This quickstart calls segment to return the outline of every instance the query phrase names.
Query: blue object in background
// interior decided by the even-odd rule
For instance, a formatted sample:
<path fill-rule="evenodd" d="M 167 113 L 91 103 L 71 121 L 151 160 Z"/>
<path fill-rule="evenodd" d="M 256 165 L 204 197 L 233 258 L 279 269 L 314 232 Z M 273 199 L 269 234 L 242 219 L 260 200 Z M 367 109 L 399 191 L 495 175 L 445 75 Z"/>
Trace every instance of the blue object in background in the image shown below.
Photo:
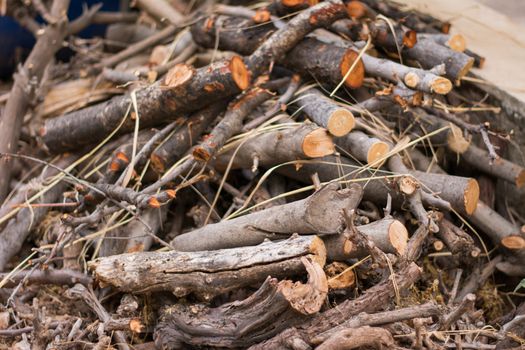
<path fill-rule="evenodd" d="M 0 79 L 8 79 L 11 77 L 17 62 L 23 62 L 23 60 L 29 53 L 35 42 L 33 35 L 28 31 L 20 26 L 14 19 L 6 16 L 0 16 Z M 83 6 L 91 6 L 98 3 L 104 3 L 100 11 L 118 11 L 120 0 L 72 0 L 69 7 L 68 16 L 69 20 L 71 21 L 80 16 L 83 11 Z M 104 35 L 106 26 L 104 25 L 92 25 L 83 30 L 79 35 L 80 37 L 87 38 Z M 59 58 L 68 58 L 62 51 Z M 43 22 L 40 18 L 36 19 L 41 23 Z"/>

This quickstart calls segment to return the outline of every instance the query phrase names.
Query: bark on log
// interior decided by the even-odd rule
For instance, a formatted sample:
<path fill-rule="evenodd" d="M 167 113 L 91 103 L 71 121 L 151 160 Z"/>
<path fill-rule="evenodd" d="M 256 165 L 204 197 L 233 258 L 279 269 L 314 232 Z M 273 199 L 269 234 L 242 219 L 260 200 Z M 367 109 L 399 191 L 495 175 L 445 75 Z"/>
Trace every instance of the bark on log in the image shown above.
<path fill-rule="evenodd" d="M 455 51 L 460 52 L 464 52 L 466 48 L 466 41 L 463 35 L 459 34 L 450 34 L 428 33 L 418 33 L 418 39 L 423 40 L 431 40 L 439 44 L 450 48 Z"/>
<path fill-rule="evenodd" d="M 365 70 L 363 63 L 360 59 L 356 61 L 358 57 L 358 53 L 353 49 L 339 47 L 334 45 L 324 43 L 321 41 L 310 37 L 305 39 L 288 53 L 284 65 L 298 73 L 306 77 L 312 77 L 317 81 L 330 86 L 335 86 L 344 80 L 344 85 L 349 88 L 357 88 L 361 86 L 364 80 Z M 356 64 L 349 74 L 350 68 Z M 348 77 L 344 78 L 348 72 Z"/>
<path fill-rule="evenodd" d="M 253 136 L 247 140 L 242 140 L 233 143 L 223 150 L 226 151 L 219 155 L 215 162 L 215 166 L 219 169 L 226 169 L 231 159 L 235 155 L 232 164 L 232 168 L 252 168 L 255 158 L 260 166 L 264 166 L 281 162 L 285 162 L 290 159 L 306 159 L 322 157 L 334 153 L 335 149 L 332 139 L 324 128 L 320 128 L 313 124 L 304 124 L 299 126 L 287 129 L 268 132 Z"/>
<path fill-rule="evenodd" d="M 288 166 L 280 167 L 277 171 L 283 174 L 303 182 L 308 182 L 311 174 L 317 173 L 321 181 L 330 181 L 344 176 L 348 179 L 363 179 L 366 183 L 363 194 L 364 198 L 373 202 L 385 204 L 387 195 L 390 194 L 392 198 L 392 205 L 399 208 L 403 202 L 403 197 L 386 180 L 378 179 L 367 180 L 370 176 L 369 172 L 355 171 L 361 167 L 352 161 L 344 157 L 338 158 L 332 156 L 329 156 L 318 159 L 331 164 L 325 164 L 303 163 L 299 169 Z M 413 170 L 408 174 L 418 179 L 420 183 L 442 199 L 450 203 L 451 206 L 462 213 L 473 214 L 479 199 L 479 187 L 475 179 L 448 175 L 426 173 Z M 423 204 L 432 206 L 438 203 L 432 202 L 430 197 L 423 196 Z M 445 206 L 440 209 L 447 209 Z"/>
<path fill-rule="evenodd" d="M 474 213 L 469 218 L 470 221 L 488 235 L 495 245 L 499 245 L 512 251 L 519 252 L 525 252 L 525 239 L 519 227 L 515 226 L 510 222 L 482 202 L 479 202 Z"/>
<path fill-rule="evenodd" d="M 340 137 L 346 135 L 355 127 L 355 120 L 353 114 L 347 109 L 339 105 L 332 100 L 326 97 L 318 90 L 314 88 L 311 88 L 300 94 L 296 99 L 296 103 L 304 113 L 306 113 L 311 120 L 318 125 L 327 129 L 333 136 Z"/>
<path fill-rule="evenodd" d="M 525 169 L 518 165 L 505 159 L 500 157 L 493 161 L 490 160 L 488 152 L 474 145 L 472 145 L 466 149 L 465 152 L 461 153 L 461 157 L 470 165 L 484 172 L 514 184 L 519 188 L 525 184 Z"/>
<path fill-rule="evenodd" d="M 385 155 L 390 151 L 390 145 L 374 137 L 371 137 L 360 131 L 356 130 L 344 136 L 335 139 L 337 146 L 349 153 L 357 159 L 365 162 L 368 164 L 377 166 L 376 162 L 380 159 L 383 159 Z"/>
<path fill-rule="evenodd" d="M 356 208 L 360 201 L 362 192 L 360 186 L 356 185 L 344 190 L 338 190 L 336 185 L 328 185 L 305 199 L 260 211 L 233 219 L 205 226 L 199 229 L 178 236 L 170 243 L 174 249 L 182 251 L 214 250 L 218 249 L 259 244 L 266 239 L 276 240 L 288 237 L 294 233 L 305 234 L 331 234 L 339 232 L 343 225 L 342 210 Z"/>
<path fill-rule="evenodd" d="M 226 103 L 220 101 L 201 110 L 196 112 L 185 122 L 183 126 L 158 147 L 150 156 L 152 168 L 157 172 L 161 174 L 179 159 L 194 145 L 204 131 L 220 113 L 224 110 Z"/>
<path fill-rule="evenodd" d="M 347 300 L 343 302 L 336 307 L 328 310 L 308 319 L 307 321 L 287 330 L 268 340 L 248 348 L 251 350 L 264 349 L 286 349 L 291 342 L 299 340 L 309 345 L 313 344 L 313 340 L 317 335 L 341 324 L 346 320 L 363 312 L 371 313 L 383 309 L 391 300 L 396 295 L 393 287 L 391 277 L 382 282 L 366 290 L 364 294 L 353 300 Z M 421 277 L 421 269 L 414 263 L 412 263 L 394 275 L 398 290 L 406 290 Z"/>
<path fill-rule="evenodd" d="M 405 226 L 399 221 L 391 217 L 387 217 L 368 224 L 354 227 L 363 234 L 385 253 L 400 255 L 404 255 L 408 240 L 408 232 Z M 328 260 L 333 261 L 342 261 L 354 258 L 362 258 L 369 253 L 357 247 L 343 234 L 336 235 L 330 235 L 322 237 L 326 247 Z"/>
<path fill-rule="evenodd" d="M 208 300 L 217 295 L 262 282 L 270 275 L 276 278 L 282 278 L 304 272 L 304 268 L 301 257 L 309 257 L 323 267 L 327 256 L 324 245 L 317 236 L 294 236 L 287 240 L 276 242 L 268 242 L 255 246 L 210 251 L 190 252 L 144 252 L 119 255 L 97 259 L 89 263 L 89 268 L 94 271 L 95 278 L 105 285 L 110 285 L 124 292 L 147 293 L 162 291 L 170 291 L 179 297 L 193 293 L 204 300 Z"/>
<path fill-rule="evenodd" d="M 415 60 L 421 64 L 425 69 L 430 69 L 443 63 L 445 63 L 445 76 L 450 79 L 455 83 L 458 83 L 460 79 L 466 75 L 472 67 L 474 63 L 474 59 L 463 53 L 457 52 L 449 48 L 442 46 L 431 40 L 419 40 L 415 46 L 404 51 L 404 54 L 407 58 Z"/>
<path fill-rule="evenodd" d="M 186 113 L 236 94 L 248 87 L 250 74 L 243 61 L 240 57 L 236 56 L 229 60 L 221 61 L 196 70 L 184 64 L 177 65 L 169 71 L 165 78 L 160 82 L 136 92 L 137 104 L 141 127 L 152 126 L 169 120 L 182 113 Z M 131 95 L 115 97 L 104 103 L 90 107 L 59 117 L 47 120 L 41 132 L 45 144 L 53 152 L 61 151 L 99 142 L 112 132 L 120 123 L 131 105 Z M 128 117 L 120 129 L 121 133 L 133 131 L 135 121 Z"/>
<path fill-rule="evenodd" d="M 270 337 L 287 328 L 289 323 L 308 315 L 318 312 L 326 300 L 328 289 L 326 277 L 320 265 L 302 258 L 309 275 L 308 283 L 293 282 L 288 280 L 279 281 L 269 276 L 259 290 L 247 299 L 230 303 L 214 308 L 202 304 L 194 305 L 175 304 L 163 310 L 160 321 L 155 330 L 155 340 L 157 347 L 165 349 L 177 349 L 182 347 L 186 344 L 191 346 L 232 347 L 246 347 Z"/>

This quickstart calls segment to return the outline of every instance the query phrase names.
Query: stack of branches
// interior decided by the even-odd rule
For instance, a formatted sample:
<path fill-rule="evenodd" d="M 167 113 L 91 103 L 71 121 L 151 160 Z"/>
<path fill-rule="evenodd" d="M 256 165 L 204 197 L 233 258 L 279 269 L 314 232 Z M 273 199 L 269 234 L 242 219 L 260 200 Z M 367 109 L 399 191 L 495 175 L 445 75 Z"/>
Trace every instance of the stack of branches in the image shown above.
<path fill-rule="evenodd" d="M 525 222 L 518 209 L 506 204 L 506 193 L 496 191 L 497 182 L 513 189 L 525 185 L 525 168 L 505 158 L 508 134 L 484 121 L 500 111 L 494 98 L 481 93 L 468 73 L 472 67 L 481 68 L 485 59 L 467 49 L 464 36 L 449 34 L 450 24 L 384 1 L 325 1 L 279 0 L 235 6 L 197 2 L 137 0 L 134 8 L 112 13 L 92 6 L 79 19 L 67 20 L 68 0 L 34 1 L 7 1 L 7 12 L 37 36 L 36 46 L 14 77 L 11 90 L 1 95 L 0 144 L 0 254 L 1 342 L 18 349 L 32 348 L 155 349 L 205 348 L 296 349 L 412 348 L 505 349 L 519 346 L 525 337 L 523 296 L 514 290 L 525 273 Z M 105 38 L 79 39 L 75 34 L 92 23 L 109 24 Z M 65 45 L 75 52 L 68 62 L 55 61 L 55 53 Z M 38 13 L 45 20 L 42 25 L 33 19 Z"/>

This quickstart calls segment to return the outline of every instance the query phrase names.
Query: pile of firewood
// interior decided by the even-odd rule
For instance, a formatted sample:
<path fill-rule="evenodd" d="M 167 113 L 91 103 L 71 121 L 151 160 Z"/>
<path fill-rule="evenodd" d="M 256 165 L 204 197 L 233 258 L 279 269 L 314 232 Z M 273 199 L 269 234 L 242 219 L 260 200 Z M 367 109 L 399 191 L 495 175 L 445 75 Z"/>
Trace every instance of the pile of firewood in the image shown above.
<path fill-rule="evenodd" d="M 483 66 L 484 58 L 467 49 L 464 36 L 449 33 L 449 24 L 385 1 L 281 0 L 226 5 L 202 1 L 137 0 L 124 12 L 102 12 L 97 4 L 70 22 L 66 16 L 69 0 L 7 1 L 5 11 L 36 36 L 36 44 L 0 100 L 0 270 L 0 345 L 0 349 L 174 349 L 197 348 L 301 349 L 510 349 L 525 342 L 525 305 L 519 282 L 525 274 L 525 239 L 523 209 L 505 203 L 509 191 L 495 191 L 498 183 L 511 190 L 525 185 L 525 169 L 505 157 L 511 134 L 496 124 L 485 122 L 501 111 L 495 98 L 482 93 L 469 71 Z M 105 38 L 82 39 L 77 34 L 91 24 L 108 24 Z M 66 62 L 54 58 L 59 50 L 71 56 Z"/>

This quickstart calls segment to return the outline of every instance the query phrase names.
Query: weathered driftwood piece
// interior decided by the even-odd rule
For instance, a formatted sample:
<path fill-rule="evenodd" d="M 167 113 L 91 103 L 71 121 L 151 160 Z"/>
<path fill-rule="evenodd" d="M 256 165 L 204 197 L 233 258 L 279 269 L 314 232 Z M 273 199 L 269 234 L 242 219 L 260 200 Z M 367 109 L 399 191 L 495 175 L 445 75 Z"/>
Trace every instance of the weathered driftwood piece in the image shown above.
<path fill-rule="evenodd" d="M 315 124 L 305 124 L 281 130 L 267 132 L 251 137 L 247 140 L 241 140 L 230 145 L 217 158 L 215 162 L 216 167 L 220 169 L 225 169 L 232 160 L 232 168 L 250 168 L 255 164 L 263 167 L 281 160 L 285 162 L 289 159 L 306 159 L 322 157 L 334 153 L 335 149 L 332 139 L 325 129 L 317 127 Z"/>
<path fill-rule="evenodd" d="M 228 303 L 216 308 L 201 304 L 193 305 L 175 304 L 164 309 L 159 323 L 155 331 L 155 339 L 156 345 L 162 348 L 180 348 L 185 344 L 193 346 L 230 347 L 246 347 L 275 335 L 289 326 L 290 322 L 295 323 L 297 319 L 301 319 L 308 315 L 317 313 L 326 300 L 328 289 L 326 277 L 320 265 L 305 258 L 301 258 L 309 275 L 309 281 L 305 284 L 288 280 L 279 281 L 274 278 L 268 277 L 259 290 L 245 300 Z"/>
<path fill-rule="evenodd" d="M 317 350 L 349 350 L 364 347 L 371 346 L 379 349 L 383 347 L 391 348 L 395 347 L 395 343 L 391 333 L 386 329 L 378 327 L 363 326 L 358 328 L 342 329 L 330 335 L 332 336 L 316 347 Z"/>
<path fill-rule="evenodd" d="M 311 88 L 299 94 L 295 101 L 302 111 L 308 115 L 309 119 L 318 125 L 324 127 L 334 136 L 339 137 L 346 135 L 354 128 L 355 122 L 353 114 L 347 109 L 339 105 L 332 100 L 326 97 L 318 90 L 314 88 Z"/>
<path fill-rule="evenodd" d="M 268 242 L 255 246 L 210 251 L 190 252 L 171 251 L 167 252 L 144 252 L 118 255 L 97 259 L 89 264 L 90 269 L 94 271 L 96 279 L 105 285 L 110 285 L 124 292 L 143 293 L 149 293 L 159 291 L 170 291 L 179 297 L 192 293 L 207 301 L 214 296 L 264 281 L 269 275 L 279 279 L 304 272 L 304 266 L 301 261 L 302 257 L 309 257 L 324 267 L 326 256 L 324 244 L 317 236 L 294 236 L 287 240 L 276 242 Z"/>
<path fill-rule="evenodd" d="M 425 317 L 438 316 L 442 315 L 442 306 L 434 303 L 425 303 L 427 304 L 418 305 L 394 310 L 375 313 L 361 313 L 347 320 L 341 324 L 318 335 L 312 339 L 312 344 L 319 344 L 331 338 L 336 333 L 342 330 L 357 328 L 365 326 L 377 326 L 385 324 Z"/>
<path fill-rule="evenodd" d="M 198 69 L 182 64 L 175 66 L 162 81 L 136 92 L 137 105 L 141 128 L 161 123 L 183 113 L 188 112 L 233 95 L 248 87 L 251 75 L 240 57 L 236 56 L 229 60 L 217 62 L 209 66 Z M 131 95 L 115 97 L 104 103 L 90 107 L 59 117 L 47 120 L 41 133 L 45 144 L 52 151 L 62 151 L 98 142 L 115 130 L 131 107 Z M 119 132 L 128 132 L 133 130 L 135 121 L 128 117 L 121 127 Z"/>
<path fill-rule="evenodd" d="M 491 162 L 488 151 L 471 144 L 460 156 L 470 165 L 484 172 L 514 184 L 519 188 L 525 184 L 525 169 L 522 167 L 512 162 L 500 157 Z"/>
<path fill-rule="evenodd" d="M 70 0 L 54 0 L 49 13 L 56 19 L 55 24 L 51 23 L 44 28 L 35 45 L 20 70 L 14 77 L 14 81 L 7 102 L 0 118 L 0 153 L 16 153 L 24 117 L 37 88 L 40 84 L 46 68 L 62 45 L 64 39 L 67 34 L 68 19 L 66 14 L 69 7 Z M 0 158 L 0 204 L 3 202 L 9 190 L 13 160 L 5 156 Z"/>
<path fill-rule="evenodd" d="M 162 173 L 179 159 L 198 141 L 200 136 L 213 120 L 218 117 L 220 113 L 225 109 L 225 102 L 218 102 L 196 112 L 190 117 L 185 122 L 182 127 L 178 130 L 152 152 L 150 157 L 152 168 L 159 173 Z"/>
<path fill-rule="evenodd" d="M 421 64 L 424 68 L 429 69 L 444 63 L 445 65 L 445 76 L 456 83 L 469 72 L 474 63 L 474 59 L 464 53 L 458 52 L 427 39 L 428 40 L 419 40 L 414 47 L 403 51 L 404 55 L 408 58 L 415 60 Z"/>
<path fill-rule="evenodd" d="M 354 227 L 363 234 L 379 248 L 384 252 L 399 255 L 403 255 L 407 245 L 408 237 L 408 232 L 405 226 L 399 221 L 391 217 L 387 217 L 368 224 Z M 332 261 L 342 261 L 353 258 L 362 258 L 369 253 L 354 245 L 352 241 L 344 234 L 331 235 L 322 237 L 326 247 L 327 253 L 327 258 Z"/>
<path fill-rule="evenodd" d="M 210 250 L 259 244 L 266 239 L 274 240 L 289 237 L 292 233 L 307 234 L 331 234 L 339 232 L 343 226 L 342 217 L 342 210 L 356 208 L 361 198 L 362 191 L 359 185 L 352 186 L 348 189 L 338 190 L 336 185 L 329 185 L 316 192 L 308 198 L 256 212 L 233 219 L 205 226 L 201 228 L 178 236 L 170 243 L 176 250 L 187 251 Z"/>
<path fill-rule="evenodd" d="M 357 159 L 365 162 L 368 164 L 380 165 L 375 163 L 380 159 L 383 159 L 385 155 L 389 152 L 390 148 L 389 144 L 377 138 L 369 136 L 361 131 L 355 130 L 342 137 L 335 138 L 335 144 L 343 149 L 343 154 L 347 152 Z"/>
<path fill-rule="evenodd" d="M 352 300 L 347 300 L 341 303 L 335 308 L 330 309 L 306 320 L 306 321 L 291 328 L 266 341 L 250 347 L 251 350 L 260 349 L 279 349 L 298 341 L 311 345 L 313 344 L 313 339 L 320 334 L 333 328 L 339 325 L 350 318 L 364 312 L 371 313 L 382 309 L 387 306 L 395 295 L 395 288 L 393 287 L 391 278 L 395 278 L 397 290 L 404 290 L 408 288 L 420 278 L 421 270 L 415 263 L 411 263 L 406 267 L 382 282 L 366 290 L 364 294 L 357 298 Z"/>

